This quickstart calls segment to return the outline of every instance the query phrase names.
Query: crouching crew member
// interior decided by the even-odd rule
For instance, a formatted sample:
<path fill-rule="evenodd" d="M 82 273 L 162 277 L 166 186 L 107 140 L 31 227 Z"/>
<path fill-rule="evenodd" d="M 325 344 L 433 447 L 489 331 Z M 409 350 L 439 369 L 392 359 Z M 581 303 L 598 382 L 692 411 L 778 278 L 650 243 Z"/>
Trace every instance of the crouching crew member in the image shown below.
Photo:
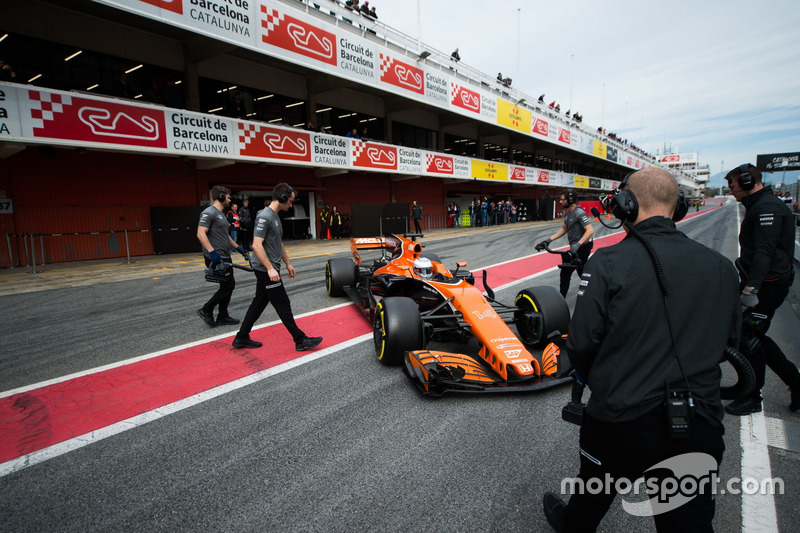
<path fill-rule="evenodd" d="M 296 324 L 291 307 L 291 303 L 280 276 L 281 262 L 285 263 L 289 278 L 294 278 L 297 272 L 289 260 L 282 242 L 282 223 L 278 214 L 291 208 L 296 197 L 296 193 L 287 183 L 278 183 L 272 193 L 272 199 L 268 206 L 258 212 L 255 223 L 251 261 L 256 277 L 256 293 L 243 320 L 241 327 L 232 343 L 234 348 L 259 348 L 263 343 L 250 339 L 250 333 L 255 323 L 269 304 L 271 302 L 283 324 L 292 336 L 297 352 L 312 349 L 321 343 L 323 337 L 308 337 Z"/>

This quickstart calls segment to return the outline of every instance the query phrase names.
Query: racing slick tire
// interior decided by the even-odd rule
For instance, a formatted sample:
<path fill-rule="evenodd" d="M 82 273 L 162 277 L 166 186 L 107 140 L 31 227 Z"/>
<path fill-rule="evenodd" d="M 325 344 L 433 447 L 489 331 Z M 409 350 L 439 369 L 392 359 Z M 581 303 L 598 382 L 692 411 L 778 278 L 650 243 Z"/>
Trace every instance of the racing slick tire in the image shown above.
<path fill-rule="evenodd" d="M 352 259 L 346 258 L 335 258 L 329 260 L 326 265 L 326 286 L 328 294 L 333 297 L 346 295 L 343 289 L 346 286 L 355 286 L 357 278 L 358 268 Z"/>
<path fill-rule="evenodd" d="M 386 297 L 377 304 L 373 326 L 373 335 L 375 351 L 379 362 L 388 366 L 402 365 L 405 352 L 420 349 L 424 347 L 422 322 L 418 308 L 414 300 L 406 297 Z"/>
<path fill-rule="evenodd" d="M 569 308 L 565 300 L 555 287 L 545 286 L 540 286 L 521 290 L 515 298 L 515 303 L 518 309 L 515 313 L 515 321 L 520 340 L 527 345 L 536 345 L 546 340 L 555 332 L 562 334 L 567 334 L 570 320 Z"/>

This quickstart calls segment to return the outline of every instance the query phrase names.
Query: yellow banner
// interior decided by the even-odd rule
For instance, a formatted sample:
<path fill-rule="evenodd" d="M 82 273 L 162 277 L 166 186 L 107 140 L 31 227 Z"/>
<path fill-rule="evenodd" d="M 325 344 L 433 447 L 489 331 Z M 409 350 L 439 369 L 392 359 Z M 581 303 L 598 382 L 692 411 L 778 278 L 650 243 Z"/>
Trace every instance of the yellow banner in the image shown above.
<path fill-rule="evenodd" d="M 589 186 L 589 177 L 576 175 L 574 177 L 574 185 L 575 187 L 584 188 L 588 188 Z"/>
<path fill-rule="evenodd" d="M 472 178 L 487 180 L 491 180 L 508 181 L 508 165 L 500 163 L 477 160 L 472 160 L 471 171 Z"/>
<path fill-rule="evenodd" d="M 497 102 L 497 124 L 503 126 L 514 129 L 529 135 L 532 131 L 532 115 L 530 111 L 515 105 L 513 103 L 498 99 Z"/>
<path fill-rule="evenodd" d="M 608 158 L 607 157 L 607 144 L 597 140 L 593 140 L 593 154 L 604 159 Z"/>

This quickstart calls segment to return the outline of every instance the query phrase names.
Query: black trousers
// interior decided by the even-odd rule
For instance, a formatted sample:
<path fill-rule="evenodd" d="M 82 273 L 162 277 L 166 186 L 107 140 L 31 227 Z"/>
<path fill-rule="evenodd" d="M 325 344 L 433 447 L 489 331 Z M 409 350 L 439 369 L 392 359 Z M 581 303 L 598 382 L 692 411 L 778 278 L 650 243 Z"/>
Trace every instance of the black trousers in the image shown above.
<path fill-rule="evenodd" d="M 416 233 L 422 233 L 422 230 L 420 224 L 421 219 L 414 218 L 415 232 Z"/>
<path fill-rule="evenodd" d="M 632 421 L 619 423 L 607 423 L 585 416 L 580 433 L 580 469 L 579 478 L 590 488 L 589 479 L 605 480 L 608 474 L 614 482 L 606 485 L 616 488 L 616 480 L 627 479 L 632 483 L 644 475 L 645 479 L 661 478 L 672 473 L 664 469 L 656 469 L 648 473 L 643 473 L 660 462 L 684 453 L 701 452 L 710 455 L 720 464 L 725 448 L 723 438 L 724 428 L 715 426 L 698 415 L 692 419 L 691 436 L 687 439 L 668 439 L 664 410 L 659 409 Z M 679 507 L 654 517 L 656 528 L 659 533 L 670 532 L 706 532 L 713 533 L 712 522 L 715 512 L 715 500 L 711 490 L 707 490 Z M 567 505 L 565 519 L 566 531 L 574 533 L 595 531 L 611 505 L 616 495 L 615 489 L 592 494 L 588 491 L 572 495 Z M 643 485 L 639 494 L 645 493 Z"/>
<path fill-rule="evenodd" d="M 289 297 L 281 280 L 275 282 L 270 279 L 267 272 L 256 270 L 254 272 L 257 278 L 255 295 L 246 313 L 237 336 L 243 338 L 248 337 L 254 325 L 269 303 L 272 304 L 282 322 L 292 336 L 293 340 L 297 342 L 305 338 L 305 334 L 296 324 L 293 314 Z"/>
<path fill-rule="evenodd" d="M 231 268 L 230 278 L 227 282 L 219 284 L 219 288 L 206 303 L 202 308 L 205 313 L 213 313 L 215 306 L 219 309 L 218 317 L 225 317 L 229 316 L 228 311 L 228 307 L 232 297 L 236 284 L 232 270 Z M 222 262 L 228 263 L 232 262 L 231 257 L 221 257 Z M 206 267 L 210 266 L 211 261 L 208 257 L 204 256 Z"/>
<path fill-rule="evenodd" d="M 775 372 L 786 385 L 793 388 L 800 388 L 800 373 L 794 363 L 788 360 L 778 345 L 770 337 L 764 336 L 761 349 L 754 353 L 745 353 L 755 372 L 756 384 L 753 395 L 754 399 L 761 400 L 761 391 L 765 382 L 765 375 L 767 366 Z M 774 281 L 764 281 L 758 293 L 758 302 L 753 312 L 764 314 L 770 322 L 776 311 L 782 304 L 788 294 L 794 278 L 794 272 L 785 275 Z"/>
<path fill-rule="evenodd" d="M 593 248 L 593 241 L 586 242 L 578 250 L 577 254 L 581 261 L 581 265 L 575 269 L 565 268 L 560 269 L 560 292 L 562 296 L 566 298 L 570 285 L 570 281 L 573 271 L 577 271 L 579 278 L 582 274 L 584 266 Z"/>

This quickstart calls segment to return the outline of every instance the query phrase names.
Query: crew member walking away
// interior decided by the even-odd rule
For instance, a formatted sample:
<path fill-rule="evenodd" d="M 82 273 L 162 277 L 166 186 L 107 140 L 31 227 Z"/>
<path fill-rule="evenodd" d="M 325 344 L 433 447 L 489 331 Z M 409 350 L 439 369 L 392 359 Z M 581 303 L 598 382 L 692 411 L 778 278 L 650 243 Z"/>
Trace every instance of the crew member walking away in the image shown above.
<path fill-rule="evenodd" d="M 197 237 L 202 247 L 206 266 L 216 270 L 221 263 L 232 264 L 230 250 L 234 249 L 248 259 L 248 255 L 244 248 L 240 247 L 231 236 L 229 230 L 229 222 L 224 212 L 230 204 L 230 190 L 222 186 L 216 185 L 212 189 L 213 204 L 204 210 L 200 216 L 197 232 Z M 219 284 L 219 288 L 214 294 L 197 313 L 209 327 L 238 324 L 240 320 L 229 317 L 228 308 L 235 286 L 235 281 L 232 268 L 228 267 L 227 272 L 228 280 Z M 218 310 L 218 315 L 215 321 L 213 313 L 216 306 Z"/>
<path fill-rule="evenodd" d="M 239 237 L 238 241 L 241 246 L 247 250 L 252 250 L 252 230 L 253 226 L 252 213 L 250 212 L 249 201 L 248 199 L 243 199 L 241 207 L 238 212 L 240 225 L 239 230 Z"/>
<path fill-rule="evenodd" d="M 412 206 L 412 217 L 414 222 L 415 228 L 415 233 L 422 234 L 421 224 L 422 214 L 422 206 L 418 204 L 416 200 L 414 200 Z"/>
<path fill-rule="evenodd" d="M 696 483 L 690 494 L 669 492 L 667 480 L 676 481 L 682 488 L 690 486 L 673 476 L 684 471 L 695 480 L 716 475 L 724 450 L 722 418 L 725 412 L 720 400 L 721 362 L 725 346 L 737 346 L 741 320 L 736 271 L 728 259 L 680 233 L 675 224 L 689 208 L 680 197 L 676 179 L 664 170 L 651 168 L 635 172 L 623 180 L 618 205 L 637 206 L 628 210 L 614 209 L 626 222 L 627 235 L 620 243 L 597 251 L 586 264 L 565 346 L 580 383 L 587 383 L 591 391 L 580 430 L 580 471 L 567 505 L 558 494 L 548 492 L 543 497 L 544 514 L 554 531 L 595 532 L 621 487 L 638 486 L 638 478 L 644 478 L 657 531 L 711 532 L 716 503 L 710 484 Z M 697 294 L 711 294 L 714 298 L 697 298 Z"/>
<path fill-rule="evenodd" d="M 739 239 L 741 254 L 736 264 L 740 267 L 741 304 L 751 311 L 758 322 L 748 342 L 742 344 L 742 351 L 753 366 L 756 376 L 756 387 L 751 397 L 737 400 L 726 406 L 727 413 L 740 416 L 762 411 L 762 398 L 761 391 L 765 382 L 766 366 L 770 367 L 789 388 L 791 395 L 789 408 L 793 411 L 800 411 L 800 374 L 797 367 L 788 359 L 771 337 L 766 336 L 773 316 L 787 296 L 794 279 L 793 262 L 795 241 L 793 216 L 786 204 L 773 194 L 772 187 L 763 185 L 761 171 L 753 165 L 744 164 L 728 172 L 726 176 L 731 194 L 745 207 L 745 216 L 740 228 Z"/>
<path fill-rule="evenodd" d="M 321 343 L 323 337 L 308 337 L 296 324 L 291 307 L 291 303 L 280 274 L 281 263 L 285 263 L 289 278 L 294 278 L 296 274 L 282 243 L 282 224 L 278 213 L 291 208 L 296 197 L 295 191 L 286 183 L 280 183 L 274 187 L 270 204 L 257 214 L 254 231 L 253 248 L 254 253 L 250 261 L 256 277 L 256 293 L 247 311 L 239 331 L 232 342 L 234 348 L 259 348 L 263 343 L 250 339 L 250 333 L 255 323 L 271 301 L 282 322 L 293 338 L 297 352 L 312 349 Z"/>
<path fill-rule="evenodd" d="M 566 234 L 570 245 L 570 252 L 580 260 L 580 265 L 575 269 L 581 277 L 583 269 L 593 247 L 593 237 L 594 231 L 589 218 L 584 210 L 577 205 L 577 196 L 573 189 L 567 189 L 561 194 L 560 199 L 561 206 L 565 209 L 564 222 L 561 228 L 546 240 L 536 245 L 535 250 L 543 251 L 546 245 Z M 565 299 L 569 289 L 572 269 L 562 268 L 560 274 L 560 292 Z"/>

